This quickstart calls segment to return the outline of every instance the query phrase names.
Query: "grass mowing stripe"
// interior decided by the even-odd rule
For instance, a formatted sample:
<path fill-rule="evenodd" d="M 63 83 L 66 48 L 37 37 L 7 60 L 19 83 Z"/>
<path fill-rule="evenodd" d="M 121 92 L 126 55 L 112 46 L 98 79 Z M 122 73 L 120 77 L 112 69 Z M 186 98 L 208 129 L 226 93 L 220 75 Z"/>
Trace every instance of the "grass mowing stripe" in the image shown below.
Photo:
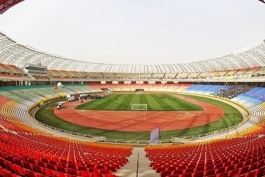
<path fill-rule="evenodd" d="M 149 97 L 148 96 L 150 108 L 152 110 L 163 110 L 163 109 L 160 104 L 158 104 L 153 96 L 154 96 L 158 97 L 155 95 L 148 95 Z"/>
<path fill-rule="evenodd" d="M 104 102 L 107 101 L 103 99 L 101 100 L 96 101 L 94 100 L 87 102 L 89 103 L 82 104 L 76 107 L 78 109 L 84 109 L 82 108 L 86 109 L 84 108 L 89 107 L 89 109 L 92 109 L 99 106 Z"/>
<path fill-rule="evenodd" d="M 112 95 L 110 96 L 105 96 L 104 98 L 100 99 L 96 99 L 84 104 L 77 106 L 76 109 L 89 109 L 94 110 L 103 109 L 108 105 L 113 103 L 113 99 L 114 101 L 115 99 L 118 95 Z"/>
<path fill-rule="evenodd" d="M 139 104 L 140 99 L 138 94 L 132 94 L 132 98 L 130 102 L 130 106 L 129 110 L 132 110 L 132 104 Z"/>
<path fill-rule="evenodd" d="M 161 98 L 160 95 L 158 98 L 158 95 L 152 95 L 152 96 L 156 102 L 158 104 L 159 104 L 163 111 L 164 110 L 176 110 L 168 104 L 164 100 L 168 98 L 164 97 L 163 98 L 163 94 Z"/>
<path fill-rule="evenodd" d="M 112 98 L 111 99 L 112 102 L 106 105 L 105 106 L 103 109 L 108 110 L 116 110 L 119 105 L 121 104 L 122 98 L 119 97 L 123 96 L 118 94 L 114 97 Z"/>
<path fill-rule="evenodd" d="M 135 94 L 134 93 L 133 98 L 131 102 L 131 104 L 139 104 L 140 102 L 140 95 L 139 94 Z"/>
<path fill-rule="evenodd" d="M 120 96 L 118 95 L 114 95 L 110 97 L 109 100 L 100 105 L 100 107 L 98 108 L 96 109 L 98 109 L 101 108 L 100 109 L 104 109 L 109 110 L 105 108 L 109 106 L 109 105 L 116 106 L 114 105 L 118 103 L 113 102 Z"/>
<path fill-rule="evenodd" d="M 176 101 L 176 98 L 174 101 L 174 97 L 168 95 L 164 95 L 163 93 L 162 97 L 166 98 L 162 100 L 172 107 L 172 109 L 177 110 L 187 110 L 182 106 L 180 105 L 182 105 L 182 101 L 184 100 L 180 100 Z"/>
<path fill-rule="evenodd" d="M 116 109 L 117 110 L 126 110 L 130 109 L 130 103 L 133 98 L 133 96 L 129 95 L 131 96 L 128 95 L 127 97 L 126 95 L 124 96 L 120 99 L 124 99 L 123 100 Z"/>
<path fill-rule="evenodd" d="M 167 100 L 169 103 L 170 104 L 174 107 L 175 107 L 175 110 L 187 110 L 185 106 L 182 106 L 186 104 L 184 104 L 185 100 L 178 98 L 172 97 L 170 96 Z M 168 95 L 163 95 L 164 97 Z M 188 103 L 191 104 L 193 103 Z M 175 101 L 172 101 L 173 100 Z"/>
<path fill-rule="evenodd" d="M 183 99 L 172 96 L 170 96 L 168 100 L 170 103 L 171 104 L 175 105 L 177 107 L 176 110 L 204 110 L 199 106 L 197 105 L 187 101 Z"/>
<path fill-rule="evenodd" d="M 128 107 L 128 110 L 131 110 L 132 109 L 131 106 L 132 105 L 134 101 L 133 102 L 134 95 L 132 94 L 128 94 L 128 96 L 130 100 Z"/>
<path fill-rule="evenodd" d="M 148 99 L 147 97 L 144 93 L 142 96 L 141 94 L 140 100 L 141 104 L 147 104 L 147 110 L 150 110 L 150 105 L 149 107 L 150 104 L 148 100 L 149 96 L 148 95 Z"/>

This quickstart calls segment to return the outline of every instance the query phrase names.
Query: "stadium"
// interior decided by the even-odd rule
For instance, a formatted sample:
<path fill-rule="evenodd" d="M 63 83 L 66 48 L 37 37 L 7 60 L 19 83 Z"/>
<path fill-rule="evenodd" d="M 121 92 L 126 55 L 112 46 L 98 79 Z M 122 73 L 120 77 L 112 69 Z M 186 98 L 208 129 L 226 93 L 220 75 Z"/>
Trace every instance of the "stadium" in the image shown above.
<path fill-rule="evenodd" d="M 265 39 L 250 46 L 221 57 L 184 63 L 164 64 L 152 64 L 153 60 L 148 60 L 149 64 L 110 64 L 106 62 L 94 62 L 68 58 L 45 52 L 19 43 L 5 32 L 0 32 L 0 138 L 0 177 L 36 177 L 47 176 L 70 177 L 80 176 L 87 177 L 217 177 L 260 177 L 265 176 L 265 164 L 264 160 L 265 142 L 265 90 L 264 83 L 265 61 Z M 0 13 L 4 16 L 11 9 L 24 4 L 23 0 L 0 0 Z M 253 2 L 263 7 L 264 1 Z"/>

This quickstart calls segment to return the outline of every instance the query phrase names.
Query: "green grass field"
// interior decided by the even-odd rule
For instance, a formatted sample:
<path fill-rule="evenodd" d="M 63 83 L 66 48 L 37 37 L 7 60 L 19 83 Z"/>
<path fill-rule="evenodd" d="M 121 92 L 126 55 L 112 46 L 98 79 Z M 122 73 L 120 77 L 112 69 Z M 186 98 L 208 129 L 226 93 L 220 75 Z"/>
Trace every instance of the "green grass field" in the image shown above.
<path fill-rule="evenodd" d="M 90 102 L 77 106 L 76 109 L 89 110 L 114 110 L 118 111 L 121 110 L 123 111 L 128 110 L 132 111 L 131 105 L 134 104 L 147 104 L 147 110 L 150 111 L 185 111 L 202 110 L 202 108 L 201 107 L 191 103 L 182 99 L 177 98 L 173 96 L 165 94 L 113 94 L 111 95 L 105 96 L 104 98 L 100 99 L 96 99 Z"/>
<path fill-rule="evenodd" d="M 109 141 L 123 139 L 119 142 L 130 140 L 130 141 L 135 140 L 148 140 L 151 132 L 127 132 L 113 131 L 86 127 L 81 125 L 77 125 L 66 121 L 61 119 L 56 116 L 51 108 L 56 106 L 56 103 L 52 103 L 46 105 L 39 109 L 35 115 L 36 119 L 39 121 L 52 126 L 55 127 L 73 132 L 98 136 L 103 136 L 108 137 Z M 224 103 L 220 101 L 209 99 L 209 98 L 193 96 L 186 96 L 188 97 L 209 103 L 217 106 L 224 110 L 224 116 L 218 120 L 209 124 L 201 126 L 186 129 L 170 131 L 164 131 L 160 133 L 160 139 L 166 142 L 173 137 L 185 137 L 198 136 L 198 135 L 223 129 L 230 127 L 239 123 L 242 121 L 242 114 L 236 109 L 230 105 Z"/>

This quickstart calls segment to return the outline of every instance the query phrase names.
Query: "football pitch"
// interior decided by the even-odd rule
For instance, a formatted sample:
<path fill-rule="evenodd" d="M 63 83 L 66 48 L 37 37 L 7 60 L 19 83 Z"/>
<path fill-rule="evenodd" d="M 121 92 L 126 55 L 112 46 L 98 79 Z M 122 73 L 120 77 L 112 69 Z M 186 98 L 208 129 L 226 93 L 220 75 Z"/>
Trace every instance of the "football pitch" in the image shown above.
<path fill-rule="evenodd" d="M 198 106 L 185 101 L 185 99 L 178 99 L 172 96 L 165 94 L 146 94 L 140 95 L 136 94 L 132 95 L 119 94 L 115 95 L 114 94 L 109 97 L 96 100 L 79 105 L 79 109 L 92 109 L 96 110 L 103 109 L 107 110 L 120 111 L 131 110 L 131 104 L 148 104 L 148 109 L 160 110 L 164 109 L 171 110 L 184 110 L 188 111 L 195 110 L 199 110 L 203 109 Z M 66 131 L 69 131 L 75 134 L 82 134 L 100 136 L 104 136 L 108 138 L 108 141 L 112 141 L 127 142 L 127 140 L 133 141 L 134 140 L 141 140 L 145 141 L 149 139 L 150 132 L 135 132 L 112 130 L 107 130 L 84 126 L 71 123 L 57 117 L 54 112 L 51 108 L 56 106 L 56 102 L 42 106 L 43 107 L 36 112 L 35 117 L 37 120 L 53 127 L 59 128 Z M 203 134 L 220 130 L 224 130 L 241 122 L 243 117 L 241 113 L 231 105 L 222 102 L 217 100 L 213 100 L 208 98 L 203 97 L 193 96 L 188 95 L 185 97 L 205 102 L 218 107 L 224 110 L 224 114 L 221 118 L 214 122 L 196 127 L 189 128 L 177 130 L 167 131 L 160 132 L 160 137 L 165 143 L 173 137 L 190 137 L 197 136 Z M 161 96 L 164 96 L 165 98 L 161 100 Z M 139 100 L 135 101 L 132 100 Z M 93 105 L 96 104 L 97 106 Z"/>
<path fill-rule="evenodd" d="M 94 100 L 78 106 L 77 105 L 76 109 L 89 110 L 105 110 L 126 111 L 137 110 L 160 111 L 192 111 L 203 110 L 201 107 L 182 99 L 166 94 L 110 94 L 112 95 L 107 95 L 100 99 L 96 99 Z"/>

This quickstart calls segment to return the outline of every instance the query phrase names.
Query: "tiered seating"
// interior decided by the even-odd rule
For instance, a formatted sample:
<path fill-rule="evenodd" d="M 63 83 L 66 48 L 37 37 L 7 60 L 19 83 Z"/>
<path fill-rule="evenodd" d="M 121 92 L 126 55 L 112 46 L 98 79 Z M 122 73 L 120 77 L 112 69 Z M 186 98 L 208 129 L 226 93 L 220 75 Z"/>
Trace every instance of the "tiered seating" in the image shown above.
<path fill-rule="evenodd" d="M 248 108 L 250 108 L 254 106 L 263 103 L 261 102 L 265 102 L 265 88 L 263 87 L 257 87 L 253 89 L 234 98 L 232 100 L 241 104 Z"/>
<path fill-rule="evenodd" d="M 22 105 L 7 98 L 0 96 L 0 176 L 43 176 L 89 176 L 116 177 L 113 173 L 127 162 L 127 158 L 131 153 L 131 146 L 125 146 L 107 145 L 90 142 L 83 138 L 80 142 L 77 137 L 67 138 L 62 138 L 63 135 L 59 133 L 53 135 L 50 130 L 48 131 L 28 118 L 27 111 L 28 107 Z"/>
<path fill-rule="evenodd" d="M 89 86 L 98 91 L 101 91 L 100 88 L 106 88 L 112 91 L 119 92 L 133 92 L 137 89 L 144 89 L 145 92 L 180 92 L 190 87 L 192 85 L 190 84 L 89 84 Z"/>
<path fill-rule="evenodd" d="M 24 95 L 15 95 L 10 92 L 6 91 L 0 91 L 0 95 L 4 96 L 12 100 L 16 100 L 15 101 L 24 105 L 30 106 L 34 104 L 35 102 L 31 100 L 25 98 L 27 97 Z"/>
<path fill-rule="evenodd" d="M 207 176 L 211 177 L 250 176 L 255 177 L 264 175 L 265 165 L 264 161 L 265 143 L 264 145 L 265 136 L 256 135 L 252 135 L 243 137 L 228 139 L 217 140 L 208 142 L 184 145 L 160 146 L 150 146 L 146 147 L 147 157 L 152 161 L 151 166 L 154 169 L 164 177 L 198 177 Z"/>
<path fill-rule="evenodd" d="M 222 89 L 226 89 L 226 86 L 222 85 L 205 85 L 195 84 L 190 87 L 184 90 L 183 92 L 195 93 L 200 94 L 213 94 Z"/>
<path fill-rule="evenodd" d="M 26 79 L 31 80 L 31 78 L 30 77 L 25 75 L 22 70 L 13 65 L 8 65 L 0 63 L 0 78 L 8 78 L 13 80 L 18 79 L 16 80 Z"/>
<path fill-rule="evenodd" d="M 0 165 L 4 168 L 14 173 L 24 176 L 29 175 L 28 173 L 34 173 L 34 176 L 39 176 L 52 174 L 52 176 L 68 176 L 68 174 L 75 176 L 92 176 L 92 174 L 112 174 L 127 162 L 127 157 L 131 151 L 130 147 L 120 146 L 103 145 L 92 143 L 82 143 L 77 141 L 73 141 L 60 138 L 59 139 L 33 134 L 15 134 L 10 132 L 0 131 L 1 138 L 0 139 Z"/>
<path fill-rule="evenodd" d="M 62 74 L 62 77 L 67 78 L 72 78 L 72 74 L 70 72 L 63 70 L 59 72 Z"/>
<path fill-rule="evenodd" d="M 238 136 L 243 135 L 257 133 L 264 133 L 265 131 L 265 116 L 264 118 L 265 112 L 265 103 L 263 103 L 249 109 L 251 116 L 248 122 L 237 130 L 239 132 L 233 136 Z"/>
<path fill-rule="evenodd" d="M 92 92 L 103 87 L 95 84 L 90 86 L 86 85 L 76 85 L 66 86 L 59 91 L 53 89 L 53 86 L 34 86 L 21 89 L 12 90 L 12 88 L 6 88 L 0 91 L 0 133 L 0 176 L 63 176 L 116 176 L 112 173 L 127 162 L 127 158 L 131 151 L 131 147 L 127 146 L 119 146 L 105 145 L 94 143 L 89 143 L 76 137 L 72 138 L 63 138 L 64 135 L 59 132 L 52 132 L 45 127 L 41 127 L 27 116 L 27 110 L 34 102 L 26 103 L 19 96 L 22 92 L 37 99 L 63 91 L 66 92 Z M 200 142 L 198 141 L 187 145 L 158 146 L 146 147 L 147 155 L 152 162 L 151 166 L 163 177 L 188 176 L 194 177 L 207 176 L 223 177 L 237 175 L 248 177 L 264 175 L 264 165 L 265 135 L 263 137 L 265 121 L 264 117 L 265 113 L 265 103 L 262 104 L 258 103 L 249 109 L 251 117 L 247 123 L 228 133 L 219 136 L 230 138 L 220 140 Z M 119 88 L 122 92 L 127 86 L 131 89 L 140 88 L 150 91 L 154 88 L 157 91 L 171 91 L 175 92 L 194 87 L 193 90 L 203 90 L 202 93 L 207 94 L 217 89 L 215 85 L 206 86 L 202 85 L 174 84 L 105 84 L 106 88 Z M 263 88 L 259 87 L 244 94 L 244 98 L 251 98 L 262 102 Z M 247 103 L 239 102 L 240 104 L 247 105 Z M 240 137 L 242 135 L 249 135 Z"/>
<path fill-rule="evenodd" d="M 83 72 L 70 71 L 60 70 L 47 70 L 47 72 L 48 76 L 54 80 L 59 80 L 57 81 L 64 80 L 71 80 L 76 79 L 89 77 L 85 75 L 87 74 Z"/>
<path fill-rule="evenodd" d="M 56 70 L 47 70 L 47 73 L 49 77 L 54 78 L 60 78 L 61 77 L 60 73 Z"/>

